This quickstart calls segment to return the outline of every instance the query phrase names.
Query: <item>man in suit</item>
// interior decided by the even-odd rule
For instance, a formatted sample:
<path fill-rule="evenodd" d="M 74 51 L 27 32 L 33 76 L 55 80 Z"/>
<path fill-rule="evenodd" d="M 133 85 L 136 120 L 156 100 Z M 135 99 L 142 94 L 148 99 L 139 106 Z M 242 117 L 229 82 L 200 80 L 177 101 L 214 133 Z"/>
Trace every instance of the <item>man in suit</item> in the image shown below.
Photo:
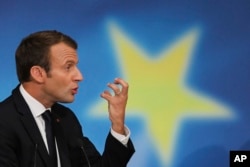
<path fill-rule="evenodd" d="M 31 34 L 22 40 L 17 49 L 15 54 L 17 75 L 20 83 L 12 92 L 10 96 L 0 103 L 0 166 L 3 167 L 125 167 L 135 151 L 132 143 L 130 139 L 130 131 L 125 125 L 125 111 L 128 95 L 128 84 L 120 78 L 116 78 L 113 83 L 107 84 L 115 94 L 105 90 L 101 95 L 108 103 L 108 108 L 109 118 L 111 122 L 111 128 L 106 140 L 104 151 L 101 155 L 87 137 L 83 135 L 81 126 L 78 120 L 72 111 L 58 102 L 63 103 L 68 103 L 73 102 L 78 90 L 78 83 L 84 79 L 77 66 L 78 60 L 77 51 L 77 43 L 70 37 L 60 32 L 50 31 L 42 31 Z M 53 122 L 47 121 L 44 113 L 48 113 L 49 119 Z M 118 85 L 122 85 L 120 89 Z"/>

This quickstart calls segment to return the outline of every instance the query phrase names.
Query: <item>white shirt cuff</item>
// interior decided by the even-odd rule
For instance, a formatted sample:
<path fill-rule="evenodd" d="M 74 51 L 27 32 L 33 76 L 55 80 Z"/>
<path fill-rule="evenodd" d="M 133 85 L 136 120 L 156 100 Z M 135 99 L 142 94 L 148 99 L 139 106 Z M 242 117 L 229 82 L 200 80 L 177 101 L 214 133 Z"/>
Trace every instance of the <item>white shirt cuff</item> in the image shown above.
<path fill-rule="evenodd" d="M 126 125 L 125 126 L 125 130 L 124 128 L 125 132 L 125 135 L 120 134 L 116 132 L 111 128 L 111 133 L 113 137 L 114 137 L 124 145 L 127 146 L 128 141 L 130 137 L 130 131 Z"/>

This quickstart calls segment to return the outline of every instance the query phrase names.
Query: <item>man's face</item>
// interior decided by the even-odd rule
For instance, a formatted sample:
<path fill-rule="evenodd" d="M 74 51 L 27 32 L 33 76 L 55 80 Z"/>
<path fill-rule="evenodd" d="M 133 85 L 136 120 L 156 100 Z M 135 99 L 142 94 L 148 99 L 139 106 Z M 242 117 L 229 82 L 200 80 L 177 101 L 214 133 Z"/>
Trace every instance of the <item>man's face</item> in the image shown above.
<path fill-rule="evenodd" d="M 84 79 L 83 78 L 83 77 L 77 66 L 78 60 L 77 51 L 64 43 L 58 43 L 60 44 L 53 45 L 50 49 L 50 70 L 48 74 L 47 75 L 43 89 L 44 94 L 46 99 L 53 103 L 56 102 L 64 102 L 68 103 L 73 101 L 74 100 L 74 96 L 77 92 L 78 88 L 78 82 Z"/>

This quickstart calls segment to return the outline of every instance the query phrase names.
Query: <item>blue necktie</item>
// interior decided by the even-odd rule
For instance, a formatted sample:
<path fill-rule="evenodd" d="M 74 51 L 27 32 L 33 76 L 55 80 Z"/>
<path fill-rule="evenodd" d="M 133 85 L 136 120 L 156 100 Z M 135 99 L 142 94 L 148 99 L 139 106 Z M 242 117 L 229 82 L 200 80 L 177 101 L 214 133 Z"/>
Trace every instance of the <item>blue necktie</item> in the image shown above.
<path fill-rule="evenodd" d="M 43 118 L 45 122 L 45 129 L 47 141 L 49 153 L 50 158 L 52 162 L 55 167 L 57 166 L 57 158 L 55 142 L 55 138 L 53 130 L 54 130 L 53 127 L 53 122 L 51 112 L 48 110 L 46 110 L 42 115 Z"/>

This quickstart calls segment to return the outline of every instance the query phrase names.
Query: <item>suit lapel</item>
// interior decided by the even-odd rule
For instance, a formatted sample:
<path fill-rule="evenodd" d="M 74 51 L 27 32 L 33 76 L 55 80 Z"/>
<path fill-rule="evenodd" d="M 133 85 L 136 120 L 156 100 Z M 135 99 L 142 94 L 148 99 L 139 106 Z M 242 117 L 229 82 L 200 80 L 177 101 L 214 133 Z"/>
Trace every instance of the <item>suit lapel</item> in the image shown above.
<path fill-rule="evenodd" d="M 26 129 L 27 133 L 30 137 L 34 144 L 34 146 L 37 145 L 37 150 L 38 154 L 40 154 L 45 163 L 49 166 L 49 156 L 45 145 L 38 127 L 28 106 L 21 94 L 19 90 L 19 86 L 15 89 L 14 89 L 12 94 L 16 105 L 17 110 L 20 114 L 21 116 L 21 120 L 23 124 L 25 129 Z"/>
<path fill-rule="evenodd" d="M 62 122 L 63 116 L 61 115 L 59 110 L 57 109 L 56 104 L 52 107 L 52 113 L 54 120 L 55 135 L 56 137 L 58 149 L 59 155 L 60 155 L 61 167 L 71 167 L 71 163 L 69 159 L 69 154 L 67 146 L 67 141 L 66 143 L 65 138 L 61 124 Z"/>
<path fill-rule="evenodd" d="M 37 150 L 38 154 L 40 154 L 45 163 L 47 163 L 51 160 L 49 160 L 49 156 L 45 145 L 39 130 L 31 114 L 31 119 L 29 115 L 26 115 L 22 117 L 21 120 L 22 121 L 25 128 L 30 137 L 34 143 L 34 145 L 37 145 Z"/>

